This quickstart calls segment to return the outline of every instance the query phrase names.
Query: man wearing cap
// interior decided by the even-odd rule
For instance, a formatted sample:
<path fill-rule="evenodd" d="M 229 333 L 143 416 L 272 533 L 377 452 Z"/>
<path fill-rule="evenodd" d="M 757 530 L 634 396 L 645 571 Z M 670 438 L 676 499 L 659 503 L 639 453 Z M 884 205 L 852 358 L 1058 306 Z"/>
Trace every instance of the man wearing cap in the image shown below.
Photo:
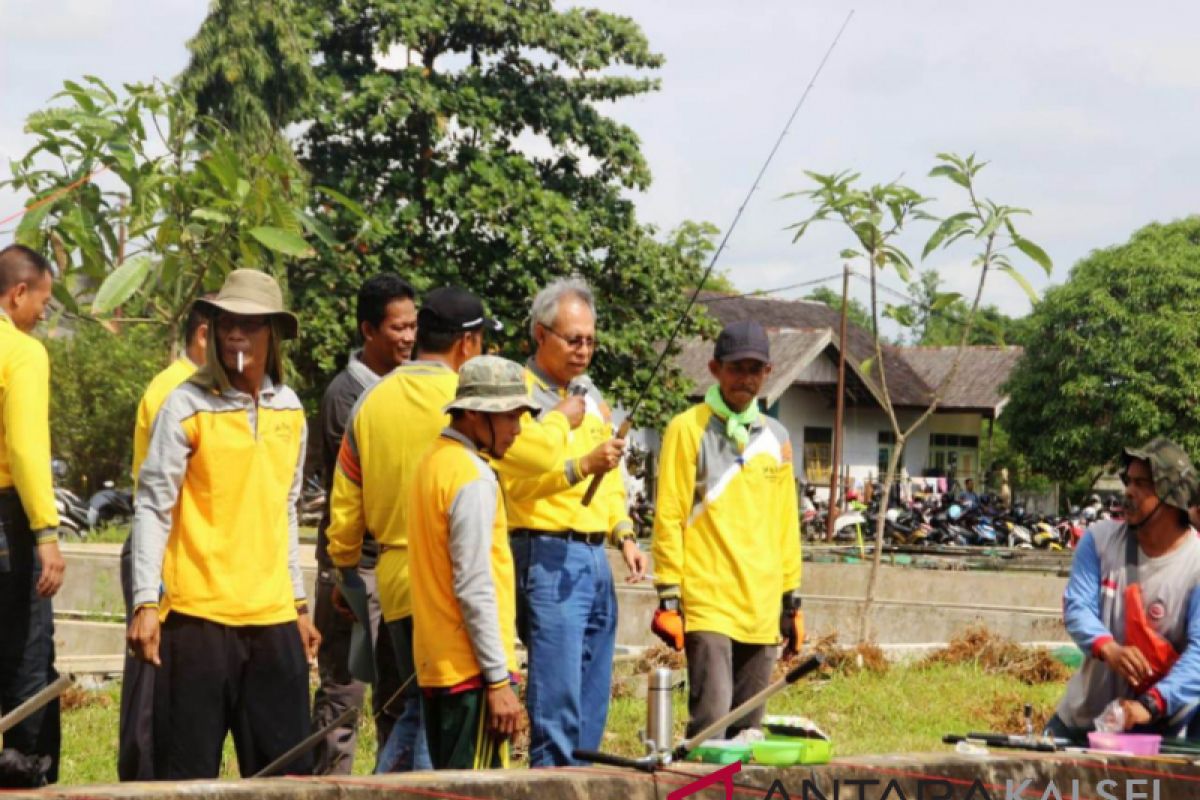
<path fill-rule="evenodd" d="M 154 776 L 152 719 L 153 715 L 153 668 L 134 655 L 126 654 L 121 686 L 118 741 L 117 774 L 120 781 L 150 780 Z M 184 324 L 185 353 L 153 377 L 144 391 L 138 406 L 134 430 L 132 472 L 135 489 L 140 468 L 148 450 L 153 423 L 166 397 L 189 378 L 205 362 L 209 321 L 207 312 L 197 303 L 193 303 Z M 120 580 L 125 603 L 126 624 L 131 620 L 133 610 L 132 589 L 133 562 L 131 537 L 127 537 L 120 552 Z"/>
<path fill-rule="evenodd" d="M 690 737 L 768 686 L 778 641 L 782 637 L 785 654 L 795 654 L 803 640 L 803 620 L 798 592 L 801 575 L 800 532 L 791 445 L 786 428 L 760 411 L 757 399 L 771 370 L 768 335 L 756 321 L 732 322 L 719 334 L 709 369 L 715 380 L 702 402 L 674 418 L 665 431 L 660 460 L 653 546 L 659 606 L 652 620 L 652 631 L 676 650 L 687 650 Z M 728 736 L 760 724 L 763 712 L 761 707 L 728 728 Z"/>
<path fill-rule="evenodd" d="M 445 407 L 452 420 L 421 461 L 410 495 L 410 546 L 416 661 L 431 759 L 436 769 L 479 769 L 508 767 L 508 740 L 517 731 L 521 705 L 511 686 L 517 671 L 515 655 L 515 588 L 505 511 L 495 474 L 484 457 L 502 459 L 521 431 L 521 415 L 534 407 L 526 388 L 524 370 L 513 362 L 493 356 L 479 356 L 462 366 L 455 400 Z"/>
<path fill-rule="evenodd" d="M 1173 441 L 1160 437 L 1139 448 L 1127 448 L 1122 455 L 1121 477 L 1124 484 L 1124 520 L 1098 520 L 1085 532 L 1077 548 L 1064 598 L 1065 627 L 1086 656 L 1080 670 L 1071 678 L 1065 695 L 1047 726 L 1046 733 L 1083 743 L 1096 720 L 1115 699 L 1121 702 L 1124 729 L 1177 735 L 1200 704 L 1200 540 L 1189 526 L 1188 511 L 1198 487 L 1196 471 L 1188 455 Z"/>
<path fill-rule="evenodd" d="M 317 532 L 316 558 L 318 566 L 314 621 L 323 638 L 318 656 L 320 683 L 314 697 L 313 720 L 315 728 L 325 728 L 348 707 L 362 708 L 366 685 L 351 674 L 350 662 L 353 622 L 332 603 L 336 572 L 327 552 L 327 535 L 337 456 L 352 409 L 363 392 L 411 357 L 416 338 L 417 318 L 414 287 L 394 273 L 381 273 L 368 278 L 361 286 L 356 299 L 356 315 L 362 347 L 350 354 L 347 365 L 330 383 L 323 394 L 318 421 L 326 502 Z M 374 645 L 375 669 L 372 698 L 377 743 L 386 743 L 396 718 L 393 708 L 384 706 L 399 687 L 393 649 L 385 626 L 379 625 L 381 611 L 374 577 L 379 547 L 369 531 L 365 532 L 357 571 L 363 580 L 370 617 L 368 631 Z M 359 721 L 353 719 L 329 732 L 315 750 L 315 774 L 351 774 Z"/>
<path fill-rule="evenodd" d="M 126 638 L 137 656 L 158 668 L 154 680 L 154 778 L 175 780 L 218 777 L 225 734 L 232 731 L 241 775 L 251 776 L 306 737 L 309 731 L 308 672 L 321 638 L 309 618 L 300 567 L 296 505 L 302 484 L 306 422 L 298 396 L 283 384 L 282 342 L 297 335 L 298 319 L 284 308 L 280 288 L 272 277 L 254 270 L 233 270 L 215 299 L 199 301 L 209 314 L 209 336 L 204 367 L 167 397 L 155 420 L 148 452 L 140 471 L 132 533 L 134 615 Z M 312 759 L 305 753 L 283 767 L 288 773 L 310 772 Z"/>
<path fill-rule="evenodd" d="M 376 768 L 383 772 L 430 768 L 421 722 L 419 691 L 414 680 L 412 603 L 409 583 L 408 496 L 418 462 L 446 425 L 445 406 L 453 400 L 460 366 L 482 352 L 485 329 L 498 330 L 498 324 L 485 316 L 481 300 L 471 293 L 458 287 L 444 287 L 428 292 L 417 318 L 416 359 L 400 366 L 363 393 L 351 413 L 339 452 L 331 499 L 327 552 L 340 580 L 355 585 L 366 532 L 370 531 L 381 548 L 375 576 L 384 621 L 395 652 L 400 680 L 407 683 L 401 700 L 392 704 L 401 710 L 388 742 L 379 744 L 383 751 Z"/>
<path fill-rule="evenodd" d="M 518 587 L 518 629 L 529 652 L 529 681 L 526 697 L 531 726 L 530 763 L 533 767 L 575 765 L 574 749 L 599 750 L 607 718 L 617 617 L 615 588 L 604 545 L 609 542 L 620 548 L 633 582 L 643 578 L 647 558 L 638 547 L 627 508 L 624 485 L 619 475 L 603 476 L 603 472 L 618 466 L 625 442 L 614 438 L 610 409 L 586 373 L 595 349 L 595 303 L 589 286 L 577 277 L 556 280 L 536 294 L 531 309 L 531 332 L 538 349 L 527 365 L 527 378 L 540 414 L 525 427 L 515 447 L 494 463 L 504 488 Z M 515 454 L 535 439 L 555 404 L 576 393 L 586 401 L 583 422 L 570 433 L 565 452 L 554 469 L 528 478 L 517 467 Z M 599 489 L 589 506 L 582 503 L 590 474 L 600 475 Z"/>
<path fill-rule="evenodd" d="M 20 244 L 0 249 L 0 716 L 9 713 L 57 678 L 54 668 L 55 650 L 51 599 L 62 585 L 65 564 L 58 546 L 58 520 L 52 484 L 49 420 L 49 360 L 44 345 L 30 335 L 42 317 L 51 295 L 53 271 L 44 257 Z M 36 786 L 57 781 L 60 745 L 60 713 L 57 699 L 3 734 L 5 749 L 21 755 L 23 776 L 11 775 L 0 780 L 0 785 Z"/>

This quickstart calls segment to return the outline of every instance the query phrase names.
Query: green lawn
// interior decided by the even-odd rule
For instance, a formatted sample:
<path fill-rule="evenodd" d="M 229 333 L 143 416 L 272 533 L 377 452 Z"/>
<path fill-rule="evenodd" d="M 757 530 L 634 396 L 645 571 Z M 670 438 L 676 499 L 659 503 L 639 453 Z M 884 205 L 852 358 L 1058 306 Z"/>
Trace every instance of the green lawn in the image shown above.
<path fill-rule="evenodd" d="M 949 749 L 941 743 L 942 734 L 975 730 L 1003 730 L 1019 734 L 1023 704 L 1033 704 L 1038 729 L 1051 712 L 1065 685 L 1060 681 L 1029 686 L 1010 676 L 987 673 L 972 663 L 897 666 L 882 674 L 868 672 L 836 673 L 830 677 L 802 682 L 770 702 L 767 713 L 800 714 L 814 719 L 833 739 L 835 756 L 879 752 L 914 751 Z M 82 703 L 64 713 L 62 784 L 78 784 L 114 781 L 119 689 L 114 686 L 98 692 L 80 693 Z M 639 733 L 645 725 L 645 706 L 635 693 L 646 678 L 625 668 L 617 671 L 605 747 L 607 751 L 640 756 Z M 376 747 L 372 728 L 362 724 L 354 773 L 369 774 Z M 674 704 L 677 733 L 682 736 L 686 712 L 686 696 L 680 691 Z M 236 764 L 227 741 L 224 775 L 236 777 Z"/>

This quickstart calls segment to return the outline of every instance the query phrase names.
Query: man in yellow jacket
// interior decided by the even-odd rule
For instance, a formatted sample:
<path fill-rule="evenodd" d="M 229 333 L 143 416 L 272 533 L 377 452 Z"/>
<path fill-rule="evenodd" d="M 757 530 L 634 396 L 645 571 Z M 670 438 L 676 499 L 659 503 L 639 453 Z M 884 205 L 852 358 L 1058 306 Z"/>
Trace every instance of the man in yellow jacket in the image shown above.
<path fill-rule="evenodd" d="M 581 504 L 590 474 L 617 467 L 625 443 L 613 438 L 611 411 L 586 373 L 595 349 L 595 306 L 591 290 L 583 280 L 568 278 L 555 281 L 539 292 L 532 303 L 532 334 L 538 348 L 526 367 L 540 421 L 568 395 L 583 396 L 586 408 L 582 423 L 570 433 L 564 454 L 554 469 L 533 478 L 516 467 L 515 448 L 495 463 L 504 489 L 518 584 L 518 629 L 529 652 L 529 684 L 525 697 L 531 725 L 530 764 L 535 767 L 577 764 L 572 754 L 575 749 L 599 750 L 607 718 L 617 618 L 615 589 L 604 546 L 607 542 L 621 549 L 632 581 L 642 580 L 647 559 L 637 545 L 620 474 L 601 476 L 601 485 L 590 506 Z M 531 423 L 518 438 L 518 448 L 533 442 L 539 425 Z"/>
<path fill-rule="evenodd" d="M 798 593 L 801 575 L 799 519 L 790 440 L 785 427 L 759 410 L 757 398 L 771 370 L 768 335 L 756 321 L 728 324 L 718 337 L 709 370 L 716 380 L 703 402 L 672 419 L 662 440 L 652 549 L 660 604 L 651 629 L 675 650 L 687 650 L 690 737 L 768 686 L 779 637 L 787 654 L 796 652 L 803 640 L 803 620 Z M 729 727 L 728 736 L 761 723 L 761 708 Z"/>
<path fill-rule="evenodd" d="M 49 423 L 49 361 L 44 345 L 29 335 L 42 317 L 51 293 L 53 273 L 44 257 L 19 244 L 0 249 L 0 716 L 8 713 L 56 679 L 51 599 L 61 587 L 65 565 L 58 547 L 58 519 L 52 486 Z M 53 701 L 4 734 L 4 748 L 16 750 L 26 760 L 23 786 L 57 782 L 60 738 L 59 704 Z"/>
<path fill-rule="evenodd" d="M 502 458 L 521 432 L 521 415 L 534 408 L 525 383 L 524 370 L 515 363 L 491 355 L 469 360 L 461 370 L 455 400 L 445 408 L 453 419 L 422 459 L 410 495 L 410 547 L 417 678 L 421 688 L 425 725 L 434 769 L 479 769 L 508 767 L 508 739 L 517 731 L 521 706 L 511 686 L 517 671 L 515 652 L 515 588 L 505 511 L 495 474 L 485 457 Z"/>
<path fill-rule="evenodd" d="M 153 778 L 153 671 L 139 658 L 127 654 L 124 666 L 119 717 L 117 773 L 121 781 L 149 780 Z M 184 327 L 185 352 L 156 375 L 147 386 L 138 405 L 134 431 L 132 473 L 135 489 L 141 465 L 148 450 L 153 424 L 160 408 L 169 394 L 191 377 L 204 362 L 207 345 L 208 319 L 200 305 L 194 303 L 187 316 Z M 120 554 L 120 576 L 125 605 L 127 625 L 132 616 L 132 538 L 127 536 Z"/>
<path fill-rule="evenodd" d="M 231 731 L 242 776 L 253 775 L 306 737 L 310 730 L 308 675 L 321 638 L 310 620 L 300 566 L 296 504 L 302 483 L 307 422 L 297 394 L 284 384 L 283 340 L 297 337 L 299 320 L 284 308 L 281 289 L 272 277 L 256 270 L 233 270 L 215 299 L 200 302 L 209 314 L 210 330 L 205 366 L 167 397 L 155 421 L 149 450 L 140 472 L 133 525 L 134 615 L 126 638 L 137 656 L 158 668 L 154 678 L 153 758 L 155 779 L 212 779 L 219 774 L 223 742 Z M 311 771 L 311 758 L 305 753 L 283 767 L 294 774 Z"/>

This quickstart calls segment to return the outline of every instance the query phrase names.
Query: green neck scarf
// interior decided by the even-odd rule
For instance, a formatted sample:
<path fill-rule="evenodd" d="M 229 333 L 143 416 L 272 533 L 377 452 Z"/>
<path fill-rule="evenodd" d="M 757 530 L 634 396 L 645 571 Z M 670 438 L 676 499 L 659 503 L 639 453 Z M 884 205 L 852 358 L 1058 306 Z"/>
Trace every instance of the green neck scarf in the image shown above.
<path fill-rule="evenodd" d="M 748 443 L 750 438 L 749 426 L 757 422 L 760 414 L 757 402 L 753 402 L 742 412 L 735 412 L 729 408 L 720 392 L 719 386 L 715 384 L 705 394 L 705 402 L 714 413 L 726 421 L 726 433 L 738 446 L 740 450 L 744 450 Z"/>

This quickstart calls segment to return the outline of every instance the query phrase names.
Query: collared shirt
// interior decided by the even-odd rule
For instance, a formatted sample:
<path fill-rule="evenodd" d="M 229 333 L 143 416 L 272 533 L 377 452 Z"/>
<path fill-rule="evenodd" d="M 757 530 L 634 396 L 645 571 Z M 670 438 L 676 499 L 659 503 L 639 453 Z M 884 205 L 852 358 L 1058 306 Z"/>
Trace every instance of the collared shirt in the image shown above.
<path fill-rule="evenodd" d="M 152 426 L 156 416 L 167 396 L 194 373 L 198 367 L 185 355 L 180 357 L 156 375 L 147 386 L 138 405 L 134 434 L 132 473 L 135 490 L 141 465 L 146 455 L 149 445 Z"/>
<path fill-rule="evenodd" d="M 170 393 L 155 419 L 148 452 L 141 469 L 132 532 L 134 606 L 156 603 L 162 585 L 161 616 L 174 611 L 232 626 L 277 624 L 297 619 L 296 606 L 306 599 L 300 567 L 296 505 L 302 484 L 306 424 L 302 405 L 294 392 L 265 378 L 256 403 L 251 395 L 235 390 L 220 392 L 206 389 L 189 380 Z"/>
<path fill-rule="evenodd" d="M 531 424 L 528 439 L 524 425 L 512 449 L 495 465 L 504 489 L 510 530 L 520 528 L 550 531 L 573 531 L 608 534 L 615 546 L 634 529 L 627 510 L 625 487 L 618 469 L 605 476 L 591 504 L 585 507 L 581 502 L 591 479 L 585 481 L 578 468 L 579 459 L 614 435 L 611 411 L 600 392 L 586 375 L 573 382 L 586 389 L 584 419 L 578 427 L 566 433 L 565 447 L 550 469 L 533 474 L 520 468 L 522 453 L 537 446 L 549 453 L 554 451 L 552 445 L 538 443 L 540 438 L 562 434 L 550 426 L 550 411 L 568 395 L 567 387 L 559 385 L 530 359 L 526 374 L 532 397 L 539 408 L 538 425 Z"/>
<path fill-rule="evenodd" d="M 719 632 L 738 642 L 767 645 L 777 641 L 782 596 L 799 588 L 801 576 L 800 530 L 791 446 L 787 431 L 777 420 L 764 416 L 750 426 L 751 440 L 741 452 L 727 435 L 725 422 L 703 403 L 673 418 L 664 435 L 659 466 L 652 550 L 657 584 L 661 592 L 677 586 L 689 631 Z"/>
<path fill-rule="evenodd" d="M 416 665 L 419 686 L 429 689 L 455 687 L 480 676 L 487 685 L 503 684 L 517 668 L 515 653 L 515 594 L 514 569 L 504 510 L 494 472 L 467 437 L 447 427 L 422 458 L 407 501 L 411 512 L 409 545 Z"/>
<path fill-rule="evenodd" d="M 52 477 L 49 423 L 49 360 L 44 344 L 19 330 L 4 311 L 0 311 L 0 460 L 0 489 L 15 488 L 38 543 L 56 540 L 59 520 L 55 503 Z"/>

